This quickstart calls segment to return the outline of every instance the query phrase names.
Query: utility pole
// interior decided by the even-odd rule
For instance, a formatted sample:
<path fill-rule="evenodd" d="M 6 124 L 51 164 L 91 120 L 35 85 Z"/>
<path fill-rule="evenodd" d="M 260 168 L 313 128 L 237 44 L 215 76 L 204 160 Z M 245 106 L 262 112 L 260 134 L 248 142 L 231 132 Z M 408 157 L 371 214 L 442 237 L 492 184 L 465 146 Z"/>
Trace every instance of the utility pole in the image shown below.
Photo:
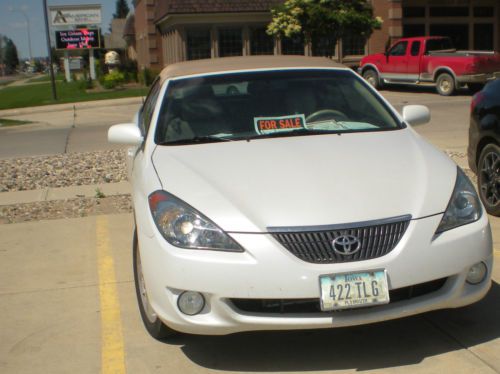
<path fill-rule="evenodd" d="M 31 64 L 33 60 L 31 43 L 31 39 L 30 24 L 29 18 L 23 10 L 18 11 L 25 17 L 27 25 L 28 40 L 29 52 L 30 64 Z"/>
<path fill-rule="evenodd" d="M 22 14 L 26 21 L 27 31 L 28 42 L 29 52 L 29 58 L 30 64 L 31 64 L 33 60 L 31 43 L 31 39 L 30 22 L 29 18 L 25 12 L 21 9 L 14 9 L 13 7 L 9 7 L 10 11 L 13 12 L 17 12 L 21 14 Z"/>
<path fill-rule="evenodd" d="M 57 95 L 56 90 L 55 79 L 52 61 L 52 50 L 50 40 L 50 35 L 48 17 L 47 4 L 47 0 L 43 0 L 44 13 L 45 23 L 46 33 L 47 47 L 49 59 L 49 69 L 51 78 L 52 94 L 54 100 L 57 100 Z"/>
<path fill-rule="evenodd" d="M 4 38 L 2 34 L 0 34 L 0 76 L 4 76 L 4 51 L 3 44 Z"/>

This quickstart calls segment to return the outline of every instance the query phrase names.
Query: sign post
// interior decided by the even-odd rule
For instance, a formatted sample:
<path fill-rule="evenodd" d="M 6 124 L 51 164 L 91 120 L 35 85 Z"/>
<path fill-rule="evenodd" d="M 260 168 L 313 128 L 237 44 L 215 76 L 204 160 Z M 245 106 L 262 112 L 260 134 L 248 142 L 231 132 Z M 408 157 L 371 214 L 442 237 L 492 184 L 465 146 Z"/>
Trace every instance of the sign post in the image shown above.
<path fill-rule="evenodd" d="M 54 100 L 57 100 L 57 96 L 55 83 L 55 79 L 52 61 L 52 52 L 50 40 L 49 23 L 48 21 L 47 2 L 46 0 L 43 0 L 44 14 L 45 25 L 46 31 L 46 36 L 48 53 L 49 61 L 49 68 L 51 79 L 52 95 Z"/>
<path fill-rule="evenodd" d="M 64 62 L 65 78 L 67 82 L 71 82 L 72 80 L 70 72 L 69 59 L 69 54 L 67 50 L 65 51 L 64 52 Z"/>
<path fill-rule="evenodd" d="M 93 81 L 94 80 L 96 79 L 96 75 L 94 57 L 94 49 L 90 49 L 89 52 L 89 57 L 90 73 L 90 77 Z"/>

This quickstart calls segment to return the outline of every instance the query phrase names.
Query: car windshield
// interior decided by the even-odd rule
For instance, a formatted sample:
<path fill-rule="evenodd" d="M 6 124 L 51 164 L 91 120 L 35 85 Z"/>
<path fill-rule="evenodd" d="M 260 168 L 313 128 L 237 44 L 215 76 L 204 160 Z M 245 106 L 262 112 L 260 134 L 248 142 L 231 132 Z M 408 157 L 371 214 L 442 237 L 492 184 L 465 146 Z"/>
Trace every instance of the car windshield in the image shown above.
<path fill-rule="evenodd" d="M 361 78 L 347 70 L 280 70 L 260 72 L 232 73 L 171 80 L 168 84 L 167 90 L 160 110 L 155 138 L 157 144 L 168 145 L 191 144 L 224 141 L 257 139 L 261 138 L 353 132 L 383 131 L 399 129 L 401 125 L 382 100 L 375 95 Z"/>

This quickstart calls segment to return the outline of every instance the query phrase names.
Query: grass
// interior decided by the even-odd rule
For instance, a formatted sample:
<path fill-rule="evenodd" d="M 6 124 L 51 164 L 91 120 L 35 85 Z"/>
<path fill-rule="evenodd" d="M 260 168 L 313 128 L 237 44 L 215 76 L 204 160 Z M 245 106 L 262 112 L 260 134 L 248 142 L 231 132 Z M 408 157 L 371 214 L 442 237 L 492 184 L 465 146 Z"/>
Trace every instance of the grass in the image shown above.
<path fill-rule="evenodd" d="M 35 83 L 46 82 L 50 82 L 50 76 L 49 74 L 45 74 L 45 75 L 34 78 L 28 80 L 27 83 Z M 57 73 L 55 77 L 56 82 L 57 81 L 61 81 L 65 79 L 64 74 L 62 73 Z"/>
<path fill-rule="evenodd" d="M 0 118 L 0 127 L 5 127 L 22 125 L 32 123 L 31 121 L 27 121 L 23 120 L 22 121 L 18 120 L 14 120 L 10 119 Z"/>
<path fill-rule="evenodd" d="M 6 87 L 0 90 L 0 110 L 45 105 L 109 99 L 142 96 L 147 94 L 148 88 L 133 88 L 110 91 L 96 92 L 86 93 L 79 82 L 56 82 L 56 88 L 58 100 L 54 101 L 52 98 L 51 84 L 45 84 L 28 85 L 12 87 Z"/>

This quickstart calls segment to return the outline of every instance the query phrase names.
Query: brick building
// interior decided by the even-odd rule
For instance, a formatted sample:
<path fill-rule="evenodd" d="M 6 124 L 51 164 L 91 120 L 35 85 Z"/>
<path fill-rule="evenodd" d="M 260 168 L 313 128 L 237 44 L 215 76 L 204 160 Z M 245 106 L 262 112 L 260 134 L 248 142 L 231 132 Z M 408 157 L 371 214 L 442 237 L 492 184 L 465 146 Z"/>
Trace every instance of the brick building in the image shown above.
<path fill-rule="evenodd" d="M 135 42 L 134 46 L 139 68 L 150 68 L 158 70 L 168 64 L 186 60 L 241 55 L 268 54 L 281 54 L 324 55 L 325 52 L 320 44 L 315 42 L 306 43 L 300 38 L 276 40 L 266 34 L 265 29 L 271 18 L 269 10 L 273 5 L 284 0 L 135 0 Z M 500 50 L 500 5 L 498 0 L 371 0 L 375 16 L 381 16 L 384 22 L 381 30 L 376 30 L 368 41 L 358 37 L 347 37 L 339 41 L 333 54 L 336 61 L 355 66 L 364 55 L 383 51 L 387 43 L 403 36 L 430 35 L 446 35 L 453 38 L 458 48 L 463 49 Z"/>

